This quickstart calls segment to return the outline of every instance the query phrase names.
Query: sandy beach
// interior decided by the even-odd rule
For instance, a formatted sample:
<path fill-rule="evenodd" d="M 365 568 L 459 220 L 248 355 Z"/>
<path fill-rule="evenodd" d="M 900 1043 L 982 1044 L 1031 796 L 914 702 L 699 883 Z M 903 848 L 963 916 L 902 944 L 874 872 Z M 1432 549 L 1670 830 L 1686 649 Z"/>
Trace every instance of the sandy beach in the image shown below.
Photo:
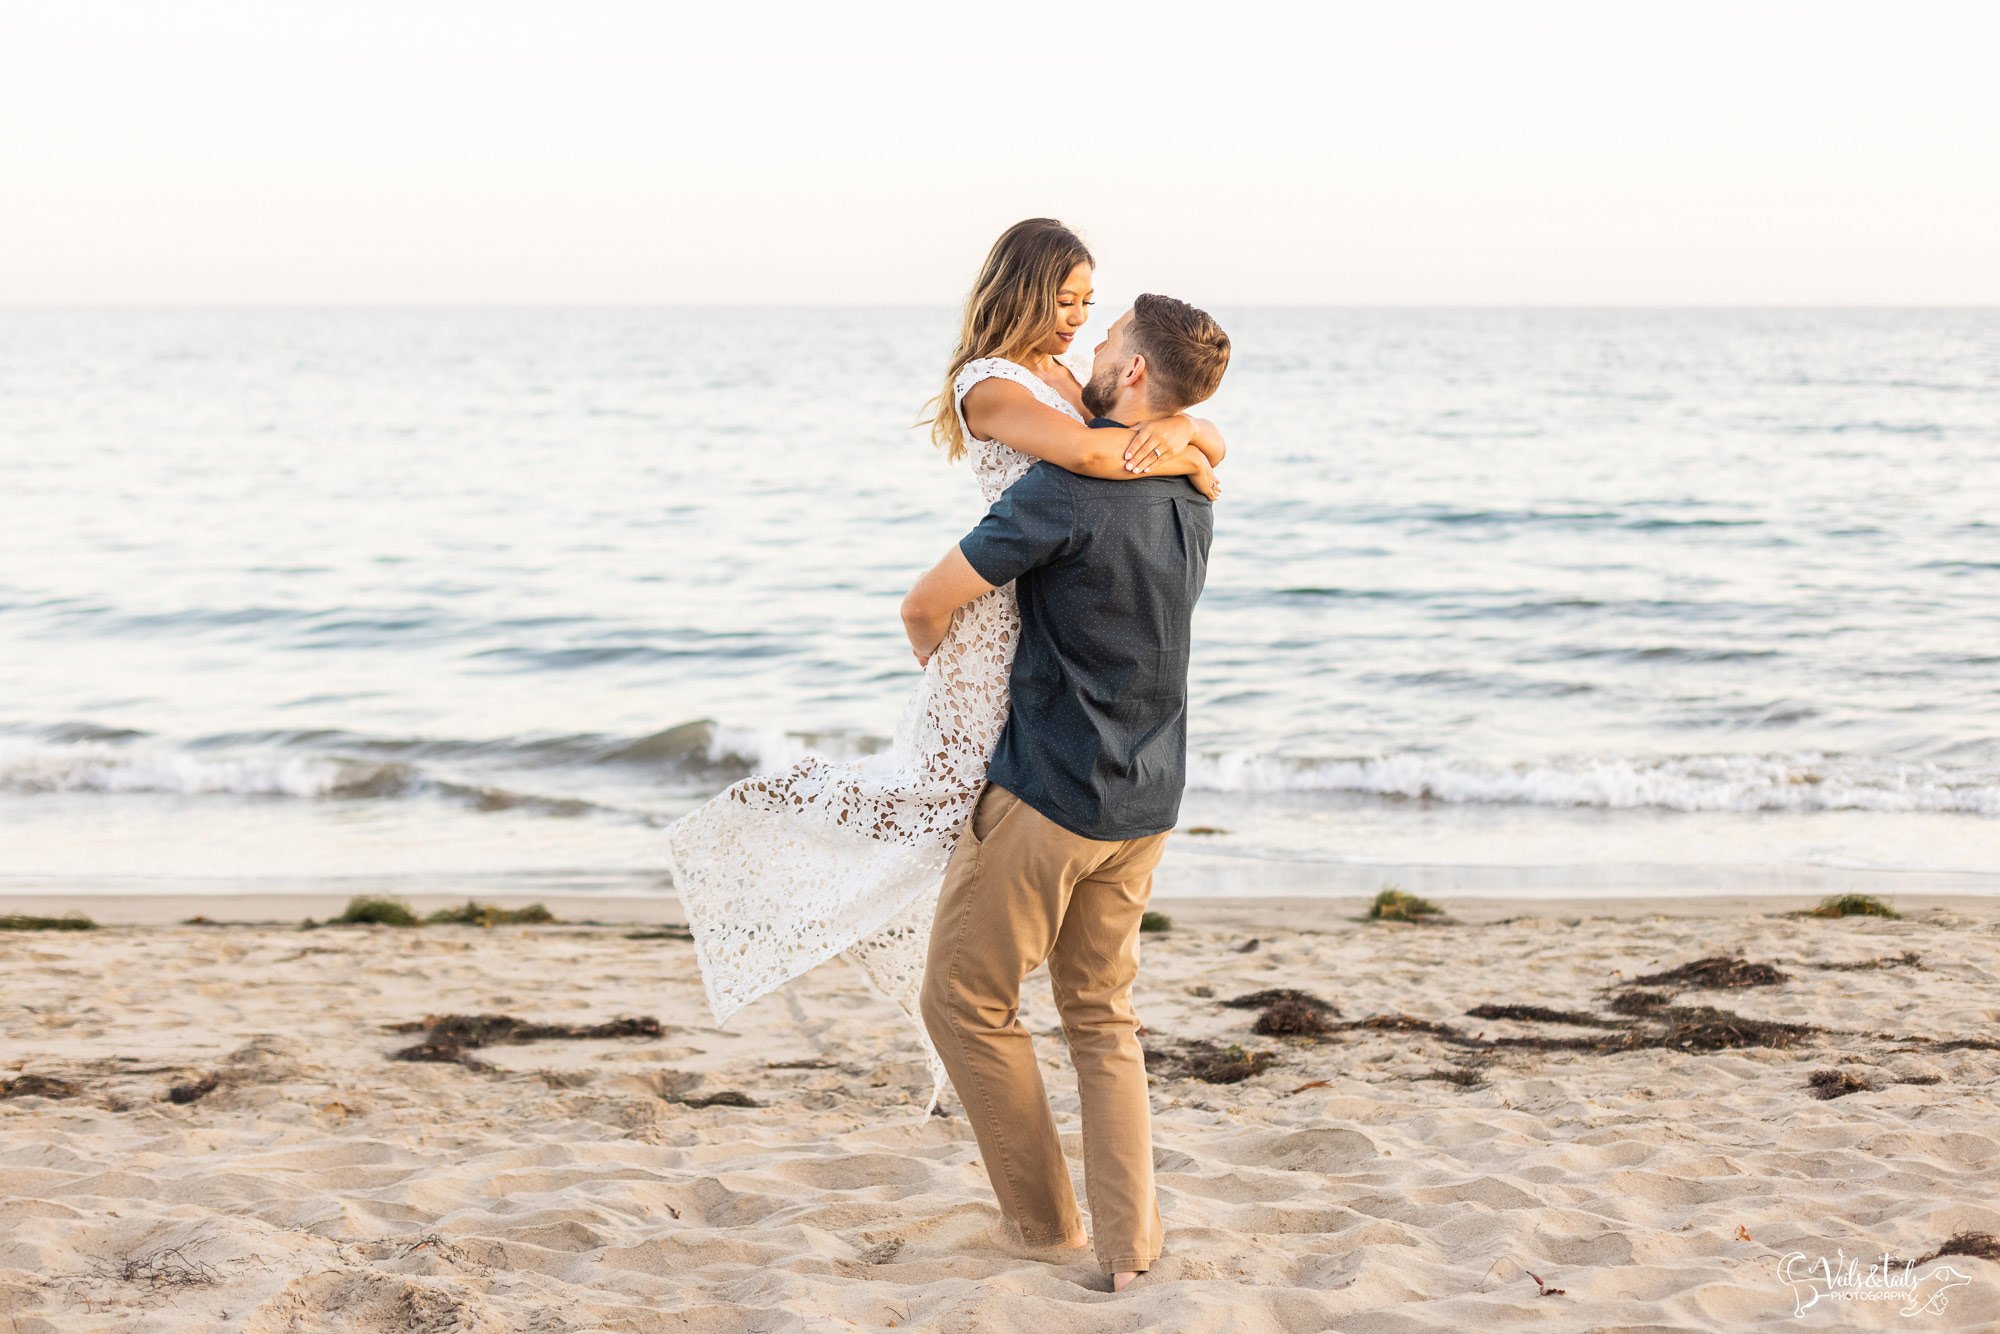
<path fill-rule="evenodd" d="M 1114 1296 L 1090 1259 L 1016 1255 L 994 1240 L 994 1201 L 957 1102 L 922 1120 L 923 1063 L 898 1014 L 839 960 L 714 1027 L 673 900 L 547 900 L 559 926 L 319 927 L 340 902 L 301 897 L 10 900 L 10 913 L 89 912 L 100 931 L 0 931 L 0 1320 L 9 1334 L 83 1330 L 1176 1330 L 1501 1330 L 1992 1329 L 2000 1326 L 2000 1262 L 1970 1254 L 1929 1258 L 1955 1236 L 2000 1233 L 2000 902 L 1902 898 L 1903 920 L 1794 918 L 1788 899 L 1478 902 L 1441 925 L 1363 923 L 1360 900 L 1160 900 L 1174 926 L 1145 936 L 1137 1005 L 1147 1028 L 1166 1254 L 1130 1291 Z M 1780 1272 L 1889 1254 L 1944 1306 L 1903 1316 L 1907 1293 L 1812 1290 Z M 1074 1085 L 1042 973 L 1023 997 L 1067 1139 L 1076 1128 Z M 609 1030 L 622 1036 L 525 1036 L 497 1019 L 449 1030 L 426 1021 L 451 1014 Z M 434 1061 L 394 1059 L 427 1042 Z"/>

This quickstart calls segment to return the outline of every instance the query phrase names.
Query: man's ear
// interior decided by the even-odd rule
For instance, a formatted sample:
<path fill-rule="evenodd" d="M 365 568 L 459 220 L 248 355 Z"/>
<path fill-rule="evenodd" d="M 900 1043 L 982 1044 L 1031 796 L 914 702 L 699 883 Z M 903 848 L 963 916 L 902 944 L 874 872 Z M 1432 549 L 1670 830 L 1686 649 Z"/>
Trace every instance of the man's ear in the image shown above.
<path fill-rule="evenodd" d="M 1135 354 L 1132 360 L 1128 365 L 1123 377 L 1123 382 L 1129 386 L 1136 386 L 1143 383 L 1147 369 L 1143 354 Z"/>

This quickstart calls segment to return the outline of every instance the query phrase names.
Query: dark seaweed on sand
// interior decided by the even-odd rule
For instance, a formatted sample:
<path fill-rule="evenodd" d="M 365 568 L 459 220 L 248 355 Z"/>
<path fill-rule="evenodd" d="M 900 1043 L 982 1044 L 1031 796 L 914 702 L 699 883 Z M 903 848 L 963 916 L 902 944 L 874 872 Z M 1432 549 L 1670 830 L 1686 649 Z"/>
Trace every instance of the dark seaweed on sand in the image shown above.
<path fill-rule="evenodd" d="M 1446 1082 L 1465 1089 L 1479 1088 L 1486 1084 L 1484 1064 L 1475 1060 L 1454 1067 L 1435 1069 L 1417 1077 L 1418 1079 Z"/>
<path fill-rule="evenodd" d="M 1808 1078 L 1807 1088 L 1815 1098 L 1825 1100 L 1846 1096 L 1853 1093 L 1877 1091 L 1881 1086 L 1866 1076 L 1850 1070 L 1826 1069 L 1812 1072 Z M 1889 1077 L 1885 1082 L 1890 1085 L 1932 1086 L 1941 1083 L 1941 1077 L 1933 1074 L 1916 1074 Z"/>
<path fill-rule="evenodd" d="M 1688 1007 L 1665 1006 L 1649 1010 L 1637 1021 L 1607 1024 L 1608 1031 L 1590 1037 L 1505 1037 L 1491 1040 L 1492 1047 L 1605 1054 L 1650 1049 L 1708 1052 L 1749 1048 L 1790 1049 L 1812 1040 L 1821 1031 L 1812 1025 L 1760 1020 L 1706 1006 Z"/>
<path fill-rule="evenodd" d="M 53 1098 L 64 1098 L 78 1096 L 82 1091 L 81 1087 L 73 1082 L 50 1076 L 28 1073 L 16 1077 L 0 1079 L 0 1099 L 34 1096 Z"/>
<path fill-rule="evenodd" d="M 392 1059 L 401 1061 L 447 1063 L 460 1064 L 476 1072 L 492 1072 L 497 1068 L 472 1056 L 467 1048 L 460 1044 L 446 1040 L 427 1039 L 420 1043 L 400 1049 L 392 1054 Z"/>
<path fill-rule="evenodd" d="M 1608 1030 L 1587 1036 L 1530 1036 L 1490 1038 L 1470 1035 L 1451 1025 L 1401 1014 L 1375 1016 L 1339 1025 L 1342 1029 L 1432 1036 L 1462 1048 L 1492 1051 L 1516 1049 L 1604 1054 L 1646 1049 L 1667 1049 L 1703 1052 L 1751 1047 L 1787 1049 L 1810 1040 L 1821 1030 L 1809 1025 L 1758 1020 L 1708 1007 L 1661 1006 L 1645 1009 L 1642 1018 L 1627 1021 L 1603 1020 L 1591 1026 Z"/>
<path fill-rule="evenodd" d="M 202 1075 L 194 1080 L 171 1086 L 168 1095 L 171 1101 L 177 1104 L 185 1104 L 193 1102 L 207 1095 L 220 1086 L 220 1078 L 212 1072 Z"/>
<path fill-rule="evenodd" d="M 1807 1082 L 1812 1097 L 1822 1100 L 1829 1100 L 1861 1092 L 1874 1091 L 1876 1086 L 1866 1078 L 1851 1071 L 1830 1069 L 1812 1071 Z"/>
<path fill-rule="evenodd" d="M 497 925 L 538 925 L 555 924 L 559 921 L 542 903 L 535 903 L 519 909 L 509 909 L 468 899 L 462 907 L 441 909 L 428 915 L 424 920 L 428 924 L 456 924 L 489 927 Z"/>
<path fill-rule="evenodd" d="M 488 928 L 498 925 L 542 925 L 558 923 L 558 919 L 540 902 L 517 909 L 510 909 L 469 899 L 461 906 L 441 909 L 420 918 L 405 900 L 392 896 L 352 896 L 340 915 L 322 924 L 309 917 L 301 923 L 300 929 L 316 929 L 322 926 L 353 925 L 379 925 L 399 927 L 418 927 L 426 925 L 476 925 Z"/>
<path fill-rule="evenodd" d="M 1963 1231 L 1952 1236 L 1937 1249 L 1913 1263 L 1921 1265 L 1948 1256 L 1965 1256 L 2000 1263 L 2000 1237 L 1985 1232 Z"/>
<path fill-rule="evenodd" d="M 1851 893 L 1825 897 L 1815 908 L 1793 915 L 1817 918 L 1839 918 L 1858 915 L 1898 919 L 1902 915 L 1887 902 L 1870 895 Z"/>
<path fill-rule="evenodd" d="M 82 913 L 72 912 L 59 917 L 12 914 L 0 915 L 0 930 L 16 930 L 20 931 L 39 930 L 68 931 L 101 929 L 93 920 Z"/>
<path fill-rule="evenodd" d="M 351 898 L 340 916 L 329 920 L 328 925 L 380 925 L 400 927 L 415 927 L 423 924 L 407 903 L 400 899 L 388 896 L 356 896 Z"/>
<path fill-rule="evenodd" d="M 1332 1004 L 1301 990 L 1289 988 L 1277 988 L 1257 991 L 1219 1002 L 1226 1007 L 1244 1009 L 1264 1009 L 1283 1001 L 1295 1002 L 1329 1017 L 1338 1017 L 1338 1011 Z"/>
<path fill-rule="evenodd" d="M 716 1106 L 725 1106 L 751 1108 L 756 1108 L 764 1105 L 748 1095 L 736 1090 L 724 1090 L 709 1095 L 672 1099 L 690 1107 L 701 1108 Z"/>
<path fill-rule="evenodd" d="M 1466 1012 L 1468 1017 L 1477 1018 L 1560 1024 L 1589 1027 L 1617 1027 L 1616 1022 L 1584 1012 L 1557 1010 L 1539 1006 L 1514 1004 L 1487 1004 L 1474 1007 Z"/>
<path fill-rule="evenodd" d="M 1316 1008 L 1302 1000 L 1287 998 L 1275 1002 L 1263 1011 L 1253 1025 L 1252 1032 L 1264 1036 L 1317 1036 L 1327 1033 L 1332 1026 L 1328 1017 L 1329 1009 Z"/>
<path fill-rule="evenodd" d="M 1660 973 L 1634 979 L 1630 985 L 1637 987 L 1661 986 L 1700 989 L 1720 989 L 1753 986 L 1775 985 L 1788 980 L 1786 975 L 1771 965 L 1723 956 L 1715 956 L 1697 960 Z"/>
<path fill-rule="evenodd" d="M 1344 1023 L 1341 1028 L 1386 1032 L 1422 1033 L 1454 1040 L 1475 1042 L 1450 1025 L 1401 1014 L 1377 1015 Z"/>
<path fill-rule="evenodd" d="M 1828 1030 L 1815 1025 L 1758 1019 L 1704 1005 L 1675 1006 L 1671 992 L 1630 989 L 1639 985 L 1694 988 L 1730 988 L 1775 985 L 1789 979 L 1773 965 L 1716 955 L 1638 979 L 1611 994 L 1605 1005 L 1614 1017 L 1528 1004 L 1487 1003 L 1466 1011 L 1469 1018 L 1563 1025 L 1599 1030 L 1581 1035 L 1488 1036 L 1468 1033 L 1449 1023 L 1394 1012 L 1335 1023 L 1338 1013 L 1331 1005 L 1302 991 L 1281 988 L 1252 992 L 1221 1003 L 1230 1007 L 1263 1009 L 1254 1031 L 1263 1036 L 1314 1036 L 1334 1030 L 1429 1037 L 1460 1049 L 1459 1066 L 1418 1076 L 1476 1088 L 1483 1080 L 1481 1066 L 1506 1049 L 1607 1055 L 1648 1049 L 1701 1053 L 1751 1048 L 1788 1050 L 1811 1043 Z M 1843 1071 L 1815 1072 L 1808 1085 L 1816 1097 L 1833 1098 L 1878 1087 L 1866 1077 Z M 1181 1044 L 1181 1051 L 1148 1048 L 1147 1067 L 1169 1074 L 1184 1074 L 1184 1055 L 1194 1044 Z M 1934 1050 L 2000 1049 L 2000 1041 L 1983 1038 L 1907 1039 Z M 1841 970 L 1922 966 L 1917 954 L 1906 954 L 1847 965 L 1817 965 Z M 1889 1079 L 1895 1084 L 1935 1084 L 1938 1076 L 1918 1075 Z"/>
<path fill-rule="evenodd" d="M 1261 1036 L 1314 1037 L 1328 1033 L 1340 1014 L 1333 1005 L 1309 993 L 1291 988 L 1275 988 L 1248 993 L 1220 1002 L 1224 1007 L 1261 1010 L 1252 1031 Z"/>
<path fill-rule="evenodd" d="M 1443 910 L 1429 900 L 1403 891 L 1393 886 L 1386 886 L 1375 897 L 1366 914 L 1366 920 L 1416 923 L 1432 917 L 1444 918 Z"/>
<path fill-rule="evenodd" d="M 1905 951 L 1899 955 L 1881 957 L 1855 962 L 1807 962 L 1799 966 L 1828 971 L 1868 971 L 1904 967 L 1921 970 L 1925 967 L 1919 954 L 1913 951 Z"/>
<path fill-rule="evenodd" d="M 452 1040 L 464 1046 L 521 1043 L 554 1039 L 589 1039 L 662 1036 L 663 1028 L 657 1019 L 649 1017 L 622 1017 L 605 1023 L 583 1026 L 567 1024 L 537 1024 L 505 1015 L 444 1015 L 392 1025 L 392 1031 L 405 1032 L 428 1031 L 430 1038 Z"/>
<path fill-rule="evenodd" d="M 456 1062 L 478 1070 L 493 1068 L 466 1055 L 470 1049 L 497 1044 L 516 1044 L 555 1039 L 653 1038 L 665 1032 L 657 1019 L 649 1017 L 623 1017 L 597 1025 L 535 1024 L 506 1015 L 436 1015 L 390 1026 L 393 1032 L 427 1031 L 424 1041 L 393 1053 L 392 1059 L 411 1061 Z"/>
<path fill-rule="evenodd" d="M 1815 1026 L 1753 1019 L 1702 1005 L 1698 1007 L 1667 1007 L 1655 1013 L 1665 1020 L 1666 1026 L 1654 1039 L 1633 1044 L 1689 1051 L 1712 1051 L 1750 1047 L 1788 1049 L 1809 1041 L 1822 1030 Z"/>
<path fill-rule="evenodd" d="M 1181 1041 L 1162 1041 L 1144 1045 L 1145 1064 L 1149 1072 L 1170 1078 L 1192 1078 L 1211 1084 L 1238 1083 L 1259 1073 L 1276 1059 L 1275 1053 L 1268 1051 L 1249 1051 L 1234 1043 L 1225 1049 L 1203 1038 Z"/>

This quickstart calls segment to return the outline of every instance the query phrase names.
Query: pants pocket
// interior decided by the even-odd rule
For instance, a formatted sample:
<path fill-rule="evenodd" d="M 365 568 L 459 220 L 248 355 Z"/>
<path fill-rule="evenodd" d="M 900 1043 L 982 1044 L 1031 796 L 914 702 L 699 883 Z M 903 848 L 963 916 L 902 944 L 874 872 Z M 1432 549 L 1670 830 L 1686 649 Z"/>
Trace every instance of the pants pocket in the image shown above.
<path fill-rule="evenodd" d="M 967 825 L 966 835 L 975 846 L 985 843 L 1000 822 L 1020 800 L 1012 791 L 988 783 L 982 790 Z"/>

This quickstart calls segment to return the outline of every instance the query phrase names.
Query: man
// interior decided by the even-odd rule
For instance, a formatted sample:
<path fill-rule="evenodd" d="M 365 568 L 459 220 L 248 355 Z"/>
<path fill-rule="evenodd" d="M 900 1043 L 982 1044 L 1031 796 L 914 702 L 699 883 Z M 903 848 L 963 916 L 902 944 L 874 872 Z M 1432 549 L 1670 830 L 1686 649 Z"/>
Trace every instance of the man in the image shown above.
<path fill-rule="evenodd" d="M 1072 1248 L 1086 1244 L 1065 1160 L 1028 1033 L 1018 1020 L 1020 982 L 1045 960 L 1076 1071 L 1082 1108 L 1086 1190 L 1096 1257 L 1119 1292 L 1161 1254 L 1162 1228 L 1154 1187 L 1147 1079 L 1130 995 L 1138 963 L 1138 929 L 1165 841 L 1177 818 L 1184 783 L 1190 611 L 1204 584 L 1213 508 L 1183 477 L 1092 479 L 1041 461 L 1007 490 L 979 525 L 917 582 L 902 606 L 906 630 L 920 660 L 936 651 L 958 606 L 1014 580 L 1023 624 L 1010 676 L 1010 712 L 974 811 L 947 870 L 933 924 L 922 994 L 923 1017 L 971 1123 L 1010 1234 L 1028 1246 Z M 1096 427 L 1133 426 L 1196 404 L 1214 393 L 1228 361 L 1229 339 L 1207 314 L 1172 298 L 1146 295 L 1115 322 L 1097 348 L 1084 400 Z"/>

